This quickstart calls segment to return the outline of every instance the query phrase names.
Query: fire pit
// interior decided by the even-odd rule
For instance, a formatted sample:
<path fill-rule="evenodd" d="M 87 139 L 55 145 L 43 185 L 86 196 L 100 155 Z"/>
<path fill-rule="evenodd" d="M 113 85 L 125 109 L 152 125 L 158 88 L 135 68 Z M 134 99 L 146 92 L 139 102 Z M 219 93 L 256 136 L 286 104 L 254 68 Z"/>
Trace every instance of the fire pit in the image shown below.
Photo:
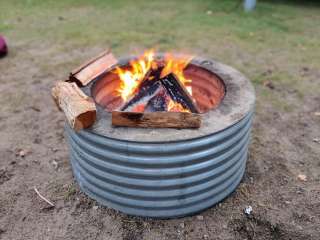
<path fill-rule="evenodd" d="M 237 71 L 230 67 L 215 61 L 198 58 L 194 58 L 183 67 L 182 75 L 187 79 L 193 79 L 183 84 L 192 96 L 196 109 L 187 108 L 182 104 L 169 105 L 168 95 L 158 100 L 151 107 L 161 107 L 165 101 L 165 111 L 177 112 L 194 110 L 201 114 L 201 127 L 193 129 L 158 128 L 141 128 L 115 127 L 111 125 L 112 117 L 111 111 L 120 107 L 124 108 L 124 102 L 117 92 L 121 85 L 119 69 L 124 71 L 136 57 L 119 59 L 118 63 L 107 69 L 87 85 L 81 88 L 86 95 L 92 96 L 96 103 L 97 111 L 95 123 L 89 128 L 76 132 L 67 123 L 66 132 L 70 145 L 71 162 L 74 175 L 82 190 L 87 194 L 102 204 L 128 214 L 133 215 L 161 218 L 179 217 L 192 214 L 205 209 L 222 200 L 235 190 L 241 180 L 245 170 L 250 132 L 255 99 L 254 90 L 249 80 Z M 150 94 L 149 101 L 138 100 L 131 107 L 132 112 L 144 112 L 154 95 Z M 163 55 L 157 55 L 154 59 L 163 59 Z"/>

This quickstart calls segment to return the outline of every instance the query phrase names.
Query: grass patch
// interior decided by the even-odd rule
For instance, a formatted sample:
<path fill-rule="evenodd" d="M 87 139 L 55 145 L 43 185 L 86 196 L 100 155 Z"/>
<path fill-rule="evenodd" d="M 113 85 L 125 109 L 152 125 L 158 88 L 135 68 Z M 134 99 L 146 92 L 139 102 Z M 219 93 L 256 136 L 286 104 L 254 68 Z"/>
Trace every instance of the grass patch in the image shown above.
<path fill-rule="evenodd" d="M 320 25 L 315 23 L 320 22 L 320 7 L 310 0 L 307 4 L 302 4 L 296 1 L 259 1 L 256 10 L 250 13 L 245 13 L 238 1 L 228 0 L 223 1 L 215 0 L 205 0 L 165 1 L 161 0 L 149 1 L 138 0 L 134 1 L 124 0 L 115 1 L 109 0 L 66 0 L 62 1 L 46 0 L 0 1 L 0 30 L 11 42 L 38 43 L 46 42 L 49 46 L 53 46 L 60 51 L 68 52 L 72 49 L 86 49 L 110 46 L 116 54 L 121 55 L 153 47 L 163 51 L 171 50 L 182 51 L 197 55 L 203 55 L 222 61 L 235 67 L 246 74 L 258 88 L 266 78 L 263 74 L 271 68 L 273 74 L 267 78 L 285 87 L 292 87 L 298 89 L 301 96 L 305 95 L 309 92 L 313 93 L 319 89 L 309 87 L 306 81 L 302 81 L 298 71 L 303 67 L 314 69 L 320 69 L 320 61 L 317 49 L 320 49 Z M 257 98 L 266 98 L 267 92 Z"/>

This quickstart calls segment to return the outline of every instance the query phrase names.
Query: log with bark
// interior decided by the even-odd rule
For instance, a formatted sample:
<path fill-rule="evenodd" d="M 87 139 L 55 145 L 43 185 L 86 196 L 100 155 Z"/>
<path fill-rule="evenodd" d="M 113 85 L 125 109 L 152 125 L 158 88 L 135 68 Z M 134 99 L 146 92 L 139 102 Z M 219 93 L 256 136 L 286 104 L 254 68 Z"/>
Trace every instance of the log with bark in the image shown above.
<path fill-rule="evenodd" d="M 115 126 L 136 127 L 147 128 L 176 128 L 180 129 L 187 128 L 199 128 L 201 124 L 201 119 L 200 115 L 195 113 L 181 112 L 130 112 L 112 111 L 112 125 Z"/>
<path fill-rule="evenodd" d="M 117 60 L 110 51 L 111 50 L 107 50 L 102 53 L 96 57 L 83 64 L 79 67 L 71 72 L 69 77 L 69 81 L 71 82 L 75 82 L 80 86 L 85 86 L 89 83 L 94 79 L 111 67 L 117 63 Z"/>
<path fill-rule="evenodd" d="M 68 82 L 58 81 L 52 89 L 52 95 L 59 109 L 63 111 L 70 125 L 74 130 L 78 131 L 82 129 L 90 127 L 94 123 L 96 119 L 96 107 L 94 102 L 92 98 L 85 95 L 77 85 L 76 83 L 72 82 Z"/>

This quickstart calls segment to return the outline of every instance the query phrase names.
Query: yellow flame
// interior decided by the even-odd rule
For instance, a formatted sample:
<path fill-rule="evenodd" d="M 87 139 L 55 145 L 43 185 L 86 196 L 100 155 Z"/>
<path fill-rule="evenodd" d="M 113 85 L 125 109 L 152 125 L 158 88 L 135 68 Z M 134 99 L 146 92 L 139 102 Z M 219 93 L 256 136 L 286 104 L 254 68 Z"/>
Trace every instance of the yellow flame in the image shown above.
<path fill-rule="evenodd" d="M 143 54 L 139 59 L 130 62 L 130 68 L 132 68 L 128 70 L 122 69 L 119 67 L 115 68 L 115 72 L 119 77 L 121 82 L 118 91 L 124 101 L 126 101 L 131 94 L 135 91 L 138 86 L 140 82 L 151 67 L 154 57 L 154 50 L 151 49 Z"/>
<path fill-rule="evenodd" d="M 155 51 L 152 49 L 147 51 L 141 56 L 137 59 L 129 62 L 129 67 L 125 68 L 117 67 L 114 72 L 119 76 L 120 81 L 120 85 L 117 90 L 123 101 L 127 101 L 130 96 L 136 91 L 140 83 L 150 69 L 150 68 L 155 69 L 159 68 L 158 63 L 154 58 Z M 192 95 L 191 79 L 185 78 L 183 71 L 190 61 L 191 61 L 192 57 L 190 56 L 178 57 L 180 58 L 175 57 L 171 54 L 165 54 L 164 61 L 160 64 L 164 64 L 163 68 L 159 77 L 163 77 L 171 73 L 175 74 L 177 78 L 186 88 L 188 92 Z M 172 100 L 170 100 L 168 104 L 168 111 L 184 112 L 188 112 L 181 104 L 177 103 Z"/>
<path fill-rule="evenodd" d="M 166 54 L 165 59 L 165 66 L 162 71 L 160 77 L 163 77 L 171 73 L 174 73 L 177 77 L 180 82 L 184 85 L 186 86 L 186 87 L 187 91 L 192 95 L 192 87 L 189 84 L 191 84 L 192 80 L 185 77 L 183 71 L 192 59 L 192 56 L 184 56 L 179 58 L 175 58 L 170 54 Z"/>
<path fill-rule="evenodd" d="M 167 108 L 169 112 L 190 112 L 189 110 L 184 108 L 180 103 L 174 102 L 171 98 L 168 104 L 168 107 Z"/>

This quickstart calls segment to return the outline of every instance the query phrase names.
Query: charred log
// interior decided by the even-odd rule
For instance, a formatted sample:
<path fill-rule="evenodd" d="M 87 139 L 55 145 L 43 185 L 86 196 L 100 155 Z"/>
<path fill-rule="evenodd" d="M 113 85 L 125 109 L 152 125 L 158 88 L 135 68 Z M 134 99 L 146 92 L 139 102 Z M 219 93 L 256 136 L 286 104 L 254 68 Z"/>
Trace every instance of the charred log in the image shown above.
<path fill-rule="evenodd" d="M 163 88 L 160 92 L 149 100 L 144 110 L 146 112 L 160 112 L 167 111 L 167 107 L 168 100 L 167 102 L 168 96 L 167 98 L 166 92 Z"/>
<path fill-rule="evenodd" d="M 166 76 L 160 79 L 161 82 L 164 87 L 174 102 L 180 103 L 184 108 L 189 110 L 194 113 L 198 113 L 200 112 L 195 103 L 194 103 L 192 98 L 186 89 L 172 72 Z"/>
<path fill-rule="evenodd" d="M 161 84 L 159 81 L 151 80 L 146 80 L 140 85 L 139 92 L 135 95 L 127 102 L 120 108 L 123 111 L 131 111 L 138 105 L 145 104 L 153 97 L 162 89 Z"/>

